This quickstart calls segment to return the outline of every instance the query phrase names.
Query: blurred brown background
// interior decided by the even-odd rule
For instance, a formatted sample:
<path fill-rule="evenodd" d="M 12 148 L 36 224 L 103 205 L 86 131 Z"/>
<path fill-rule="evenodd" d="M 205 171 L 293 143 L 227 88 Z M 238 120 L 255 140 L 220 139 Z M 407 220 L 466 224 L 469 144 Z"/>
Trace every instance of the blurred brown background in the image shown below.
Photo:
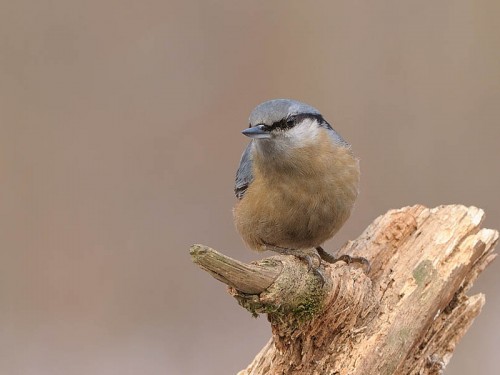
<path fill-rule="evenodd" d="M 499 121 L 500 117 L 500 2 L 496 1 L 281 1 L 142 1 L 0 1 L 0 373 L 25 375 L 190 374 L 231 374 L 246 366 L 271 335 L 265 316 L 255 320 L 226 294 L 225 287 L 192 265 L 187 251 L 191 243 L 206 243 L 244 261 L 264 256 L 246 250 L 232 225 L 233 177 L 247 140 L 241 134 L 251 109 L 261 101 L 278 97 L 295 98 L 317 106 L 351 144 L 362 162 L 362 192 L 350 221 L 327 247 L 332 250 L 358 235 L 377 216 L 392 208 L 420 203 L 429 206 L 451 203 L 479 206 L 487 211 L 486 227 L 500 229 Z M 474 290 L 487 293 L 487 305 L 457 350 L 445 374 L 498 374 L 500 297 L 497 292 L 500 266 L 498 260 L 481 276 Z"/>

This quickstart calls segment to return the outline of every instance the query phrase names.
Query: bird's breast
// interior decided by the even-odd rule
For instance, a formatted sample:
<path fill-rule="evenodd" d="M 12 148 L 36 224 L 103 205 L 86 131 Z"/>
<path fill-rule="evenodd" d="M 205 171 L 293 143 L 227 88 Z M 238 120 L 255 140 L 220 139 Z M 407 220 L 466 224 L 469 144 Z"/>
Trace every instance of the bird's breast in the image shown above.
<path fill-rule="evenodd" d="M 264 250 L 266 244 L 293 249 L 298 249 L 318 246 L 333 236 L 348 218 L 358 193 L 359 171 L 358 161 L 347 147 L 333 146 L 329 142 L 295 150 L 284 159 L 265 160 L 255 155 L 253 161 L 253 170 L 254 178 L 243 198 L 234 209 L 235 224 L 247 244 L 256 250 Z"/>

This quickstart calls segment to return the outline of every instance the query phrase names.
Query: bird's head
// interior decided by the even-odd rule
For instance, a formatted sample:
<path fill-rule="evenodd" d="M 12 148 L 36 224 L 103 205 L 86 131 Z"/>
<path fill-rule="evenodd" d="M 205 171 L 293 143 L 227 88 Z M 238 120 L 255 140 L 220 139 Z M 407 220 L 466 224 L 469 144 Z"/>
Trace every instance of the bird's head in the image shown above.
<path fill-rule="evenodd" d="M 332 140 L 342 145 L 348 145 L 331 127 L 324 119 L 320 112 L 315 108 L 299 101 L 288 99 L 275 99 L 261 103 L 251 112 L 249 120 L 249 127 L 241 132 L 255 141 L 256 148 L 266 153 L 284 151 L 313 145 L 318 139 L 321 132 L 327 131 Z"/>

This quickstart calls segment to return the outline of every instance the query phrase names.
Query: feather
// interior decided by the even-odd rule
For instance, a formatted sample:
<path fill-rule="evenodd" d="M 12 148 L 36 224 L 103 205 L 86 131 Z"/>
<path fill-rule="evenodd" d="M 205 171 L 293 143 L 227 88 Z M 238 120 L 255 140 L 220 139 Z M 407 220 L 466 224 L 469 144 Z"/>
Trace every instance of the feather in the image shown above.
<path fill-rule="evenodd" d="M 236 197 L 240 200 L 242 199 L 248 187 L 253 180 L 252 165 L 251 152 L 253 141 L 248 144 L 241 157 L 240 164 L 236 174 L 235 185 L 234 189 Z"/>

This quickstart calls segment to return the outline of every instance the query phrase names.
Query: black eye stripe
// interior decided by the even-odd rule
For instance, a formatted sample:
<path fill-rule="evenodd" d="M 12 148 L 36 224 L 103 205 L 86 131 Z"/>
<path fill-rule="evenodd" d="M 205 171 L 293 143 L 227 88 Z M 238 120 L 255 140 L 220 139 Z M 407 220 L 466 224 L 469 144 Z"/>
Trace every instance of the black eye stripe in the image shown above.
<path fill-rule="evenodd" d="M 271 125 L 265 125 L 266 130 L 270 131 L 278 129 L 281 130 L 285 130 L 291 128 L 305 119 L 313 119 L 317 120 L 321 125 L 324 121 L 323 117 L 319 114 L 314 114 L 306 113 L 304 114 L 300 114 L 291 116 L 274 123 Z"/>

